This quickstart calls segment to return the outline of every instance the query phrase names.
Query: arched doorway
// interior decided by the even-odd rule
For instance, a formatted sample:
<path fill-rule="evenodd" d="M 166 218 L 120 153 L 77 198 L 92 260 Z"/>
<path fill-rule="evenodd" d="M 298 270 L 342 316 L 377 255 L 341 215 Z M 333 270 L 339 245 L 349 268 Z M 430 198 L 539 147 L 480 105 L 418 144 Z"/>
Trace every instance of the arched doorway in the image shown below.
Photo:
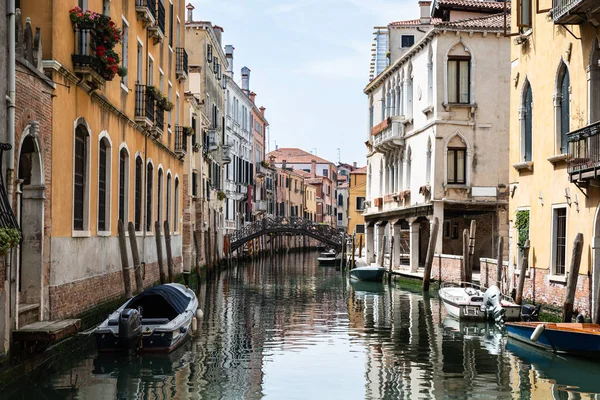
<path fill-rule="evenodd" d="M 24 139 L 21 145 L 18 162 L 18 177 L 21 188 L 18 203 L 19 208 L 18 215 L 19 224 L 22 230 L 23 240 L 20 250 L 19 265 L 19 318 L 27 321 L 43 319 L 42 291 L 44 228 L 44 209 L 45 191 L 43 171 L 43 164 L 39 142 L 36 136 L 30 133 L 31 124 L 23 133 Z M 20 314 L 26 310 L 29 314 L 26 318 Z M 20 321 L 19 325 L 23 325 Z"/>

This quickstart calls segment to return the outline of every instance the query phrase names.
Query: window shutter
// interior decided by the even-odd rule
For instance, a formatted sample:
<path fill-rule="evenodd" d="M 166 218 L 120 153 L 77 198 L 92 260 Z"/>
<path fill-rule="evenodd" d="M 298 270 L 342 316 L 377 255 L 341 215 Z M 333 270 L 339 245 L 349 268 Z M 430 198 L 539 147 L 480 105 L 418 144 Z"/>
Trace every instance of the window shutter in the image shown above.
<path fill-rule="evenodd" d="M 565 66 L 565 71 L 562 79 L 561 90 L 561 153 L 566 155 L 567 151 L 567 143 L 566 136 L 570 129 L 570 95 L 569 91 L 570 79 L 568 71 Z"/>

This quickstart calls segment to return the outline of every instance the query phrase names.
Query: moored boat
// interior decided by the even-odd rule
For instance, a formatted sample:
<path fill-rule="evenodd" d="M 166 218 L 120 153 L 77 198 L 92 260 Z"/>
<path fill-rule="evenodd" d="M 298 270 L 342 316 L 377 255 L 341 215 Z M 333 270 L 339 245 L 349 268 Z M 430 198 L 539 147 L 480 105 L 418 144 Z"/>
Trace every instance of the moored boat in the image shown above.
<path fill-rule="evenodd" d="M 356 280 L 376 282 L 381 282 L 383 278 L 385 272 L 385 268 L 378 266 L 365 266 L 363 267 L 358 267 L 350 270 L 350 278 Z"/>
<path fill-rule="evenodd" d="M 490 319 L 497 321 L 516 321 L 520 319 L 521 307 L 512 301 L 508 296 L 502 295 L 496 286 L 492 286 L 487 289 L 471 283 L 461 282 L 456 283 L 452 282 L 443 282 L 439 291 L 439 295 L 449 315 L 458 319 L 464 319 L 484 321 Z"/>
<path fill-rule="evenodd" d="M 317 260 L 319 264 L 319 265 L 326 266 L 334 266 L 339 264 L 341 260 L 334 256 L 318 257 Z"/>
<path fill-rule="evenodd" d="M 183 285 L 175 283 L 170 283 L 150 288 L 130 299 L 115 311 L 94 330 L 98 351 L 146 351 L 169 352 L 181 345 L 192 333 L 192 323 L 198 309 L 198 301 L 194 292 Z"/>
<path fill-rule="evenodd" d="M 556 353 L 562 353 L 586 357 L 598 357 L 600 354 L 600 325 L 588 323 L 556 323 L 534 322 L 515 322 L 513 323 L 507 323 L 506 327 L 509 337 Z"/>

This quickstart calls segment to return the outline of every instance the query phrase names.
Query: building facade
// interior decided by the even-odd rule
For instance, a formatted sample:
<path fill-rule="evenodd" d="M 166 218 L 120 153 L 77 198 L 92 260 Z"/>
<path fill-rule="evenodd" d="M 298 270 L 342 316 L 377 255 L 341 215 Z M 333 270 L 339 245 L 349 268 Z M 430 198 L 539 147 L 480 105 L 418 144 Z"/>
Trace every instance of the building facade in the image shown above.
<path fill-rule="evenodd" d="M 365 225 L 363 213 L 365 209 L 366 193 L 366 167 L 362 167 L 356 169 L 349 174 L 349 190 L 348 213 L 348 227 L 347 232 L 351 235 L 356 235 L 357 238 L 365 233 Z"/>
<path fill-rule="evenodd" d="M 400 252 L 410 253 L 410 269 L 414 271 L 424 262 L 432 217 L 437 217 L 441 223 L 435 248 L 437 253 L 462 254 L 462 233 L 474 219 L 477 223 L 477 239 L 474 258 L 493 257 L 496 238 L 508 233 L 508 172 L 507 168 L 508 150 L 508 106 L 504 100 L 508 95 L 510 41 L 502 35 L 504 18 L 500 12 L 502 3 L 493 4 L 494 10 L 480 7 L 478 2 L 438 0 L 430 11 L 431 2 L 419 2 L 421 19 L 393 22 L 388 25 L 389 46 L 387 50 L 390 65 L 372 80 L 364 90 L 369 100 L 369 128 L 367 136 L 367 184 L 365 210 L 367 242 L 367 262 L 381 262 L 385 248 L 389 248 L 390 237 L 394 236 L 395 262 L 401 262 Z M 465 9 L 472 10 L 467 19 L 461 17 Z M 441 17 L 436 16 L 440 9 L 444 11 Z"/>
<path fill-rule="evenodd" d="M 22 12 L 33 19 L 47 35 L 44 40 L 42 55 L 45 74 L 55 83 L 52 117 L 52 178 L 62 184 L 41 188 L 43 195 L 52 199 L 52 228 L 50 240 L 50 267 L 47 277 L 47 286 L 42 291 L 48 300 L 40 299 L 38 319 L 57 319 L 76 315 L 95 305 L 123 294 L 122 276 L 117 227 L 119 220 L 134 223 L 147 283 L 158 281 L 158 267 L 155 222 L 162 228 L 164 221 L 168 221 L 176 270 L 181 273 L 182 259 L 182 201 L 183 155 L 177 145 L 181 140 L 182 105 L 184 69 L 177 61 L 185 46 L 183 34 L 183 1 L 157 2 L 155 7 L 123 7 L 121 3 L 97 0 L 79 1 L 79 8 L 74 8 L 72 3 L 60 0 L 49 3 L 20 1 Z M 104 33 L 103 42 L 89 43 L 101 37 L 98 33 Z M 166 113 L 172 126 L 165 124 Z M 92 288 L 103 287 L 101 291 Z"/>
<path fill-rule="evenodd" d="M 600 266 L 600 216 L 598 209 L 600 194 L 597 168 L 600 164 L 598 153 L 600 145 L 600 47 L 597 35 L 597 27 L 600 16 L 597 1 L 566 1 L 559 4 L 548 1 L 541 2 L 540 8 L 551 8 L 551 19 L 545 13 L 536 13 L 535 1 L 519 0 L 516 5 L 530 11 L 522 16 L 513 10 L 513 21 L 517 20 L 517 27 L 512 30 L 516 36 L 511 48 L 512 67 L 510 81 L 510 207 L 511 231 L 508 282 L 514 287 L 523 254 L 525 241 L 530 239 L 529 262 L 523 297 L 560 307 L 565 299 L 567 277 L 576 234 L 583 233 L 583 246 L 574 307 L 598 323 L 599 316 L 594 314 L 593 307 L 598 301 Z"/>

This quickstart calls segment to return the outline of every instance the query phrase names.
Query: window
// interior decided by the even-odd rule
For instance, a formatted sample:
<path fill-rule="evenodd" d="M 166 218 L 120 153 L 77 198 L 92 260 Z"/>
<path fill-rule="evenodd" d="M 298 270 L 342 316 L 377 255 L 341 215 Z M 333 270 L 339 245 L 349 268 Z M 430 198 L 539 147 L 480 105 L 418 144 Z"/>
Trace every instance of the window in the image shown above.
<path fill-rule="evenodd" d="M 369 131 L 371 132 L 372 129 L 374 125 L 374 109 L 372 104 L 369 108 Z"/>
<path fill-rule="evenodd" d="M 406 117 L 410 119 L 413 117 L 413 75 L 412 64 L 409 64 L 407 76 L 406 99 Z"/>
<path fill-rule="evenodd" d="M 170 3 L 169 8 L 169 46 L 172 47 L 173 47 L 173 20 L 174 22 L 173 13 L 174 15 L 173 9 L 173 5 L 174 4 Z"/>
<path fill-rule="evenodd" d="M 444 238 L 449 239 L 451 236 L 451 226 L 450 221 L 444 221 L 443 226 L 443 236 Z"/>
<path fill-rule="evenodd" d="M 166 216 L 168 223 L 169 221 L 169 226 L 171 226 L 171 207 L 172 199 L 171 194 L 172 196 L 171 179 L 171 174 L 167 173 L 166 195 Z"/>
<path fill-rule="evenodd" d="M 322 171 L 322 175 L 326 178 L 328 178 L 328 171 L 329 173 L 328 169 L 323 169 Z"/>
<path fill-rule="evenodd" d="M 110 147 L 107 138 L 101 138 L 99 145 L 99 159 L 98 182 L 98 224 L 97 231 L 106 231 L 110 230 L 110 167 L 111 163 L 110 158 Z"/>
<path fill-rule="evenodd" d="M 365 232 L 364 224 L 357 224 L 355 228 L 355 233 L 358 234 L 364 234 Z"/>
<path fill-rule="evenodd" d="M 84 125 L 78 125 L 76 129 L 75 136 L 74 169 L 74 188 L 73 211 L 73 229 L 76 231 L 83 231 L 87 229 L 87 220 L 88 192 L 88 167 L 89 157 L 88 159 L 89 136 L 87 130 Z"/>
<path fill-rule="evenodd" d="M 568 145 L 567 144 L 566 136 L 570 129 L 570 79 L 569 72 L 565 64 L 561 63 L 559 74 L 559 78 L 557 82 L 557 87 L 555 103 L 556 120 L 558 131 L 557 144 L 560 150 L 560 154 L 566 154 Z"/>
<path fill-rule="evenodd" d="M 162 226 L 163 221 L 162 216 L 163 218 L 162 212 L 163 200 L 162 202 L 163 196 L 163 170 L 159 168 L 158 172 L 157 187 L 157 220 L 161 225 Z"/>
<path fill-rule="evenodd" d="M 566 207 L 558 207 L 553 209 L 553 273 L 559 275 L 564 275 L 566 270 L 566 223 L 567 211 Z"/>
<path fill-rule="evenodd" d="M 408 48 L 414 45 L 415 38 L 414 35 L 402 35 L 401 38 L 401 47 L 404 48 Z"/>
<path fill-rule="evenodd" d="M 122 25 L 122 67 L 127 70 L 128 67 L 128 26 L 124 19 Z M 121 82 L 126 86 L 128 82 L 127 78 L 127 74 L 121 78 Z"/>
<path fill-rule="evenodd" d="M 520 28 L 532 28 L 532 0 L 519 0 L 517 11 L 517 26 Z"/>
<path fill-rule="evenodd" d="M 448 167 L 447 182 L 450 184 L 466 184 L 465 176 L 466 156 L 466 150 L 463 148 L 448 148 Z"/>
<path fill-rule="evenodd" d="M 197 196 L 197 174 L 196 172 L 192 172 L 192 196 Z"/>
<path fill-rule="evenodd" d="M 340 194 L 338 196 L 338 206 L 343 206 L 343 196 L 344 195 Z"/>
<path fill-rule="evenodd" d="M 143 48 L 142 44 L 138 42 L 137 51 L 137 79 L 136 79 L 138 82 L 142 82 L 143 72 Z"/>
<path fill-rule="evenodd" d="M 178 216 L 179 210 L 179 180 L 176 176 L 175 180 L 174 193 L 174 225 L 173 230 L 174 232 L 178 232 L 179 214 Z"/>
<path fill-rule="evenodd" d="M 457 222 L 453 222 L 452 227 L 451 239 L 458 239 L 459 237 L 459 231 L 458 224 Z"/>
<path fill-rule="evenodd" d="M 102 7 L 103 12 L 102 13 L 106 16 L 110 16 L 110 0 L 103 0 L 103 9 Z"/>
<path fill-rule="evenodd" d="M 143 163 L 142 158 L 138 156 L 136 159 L 135 173 L 135 177 L 134 210 L 134 223 L 136 232 L 141 230 L 142 201 L 142 190 L 143 168 Z"/>
<path fill-rule="evenodd" d="M 342 221 L 343 219 L 343 213 L 339 213 L 337 214 L 338 218 L 337 217 L 338 221 Z"/>
<path fill-rule="evenodd" d="M 84 10 L 86 10 L 88 6 L 88 0 L 78 0 L 78 6 Z"/>
<path fill-rule="evenodd" d="M 528 81 L 526 81 L 522 101 L 521 113 L 520 117 L 521 123 L 521 154 L 524 162 L 532 161 L 532 90 Z"/>
<path fill-rule="evenodd" d="M 365 209 L 365 197 L 357 197 L 356 200 L 356 209 L 357 211 L 361 211 Z"/>
<path fill-rule="evenodd" d="M 118 217 L 123 222 L 126 227 L 128 220 L 128 207 L 129 171 L 129 156 L 126 149 L 122 148 L 119 153 L 119 188 Z"/>
<path fill-rule="evenodd" d="M 589 106 L 588 115 L 588 122 L 591 124 L 600 121 L 600 96 L 597 95 L 600 91 L 600 47 L 598 44 L 598 39 L 594 39 L 590 56 L 590 63 L 587 67 L 589 71 L 588 86 L 588 102 Z"/>
<path fill-rule="evenodd" d="M 152 211 L 153 201 L 153 165 L 150 163 L 147 164 L 146 177 L 146 219 L 145 217 L 146 225 L 146 231 L 151 233 L 152 229 L 152 219 L 153 215 Z"/>
<path fill-rule="evenodd" d="M 470 104 L 470 57 L 466 56 L 462 57 L 453 57 L 448 60 L 448 102 L 458 104 Z"/>
<path fill-rule="evenodd" d="M 149 55 L 148 62 L 148 68 L 147 85 L 151 86 L 152 84 L 153 86 L 153 76 L 154 60 Z"/>

